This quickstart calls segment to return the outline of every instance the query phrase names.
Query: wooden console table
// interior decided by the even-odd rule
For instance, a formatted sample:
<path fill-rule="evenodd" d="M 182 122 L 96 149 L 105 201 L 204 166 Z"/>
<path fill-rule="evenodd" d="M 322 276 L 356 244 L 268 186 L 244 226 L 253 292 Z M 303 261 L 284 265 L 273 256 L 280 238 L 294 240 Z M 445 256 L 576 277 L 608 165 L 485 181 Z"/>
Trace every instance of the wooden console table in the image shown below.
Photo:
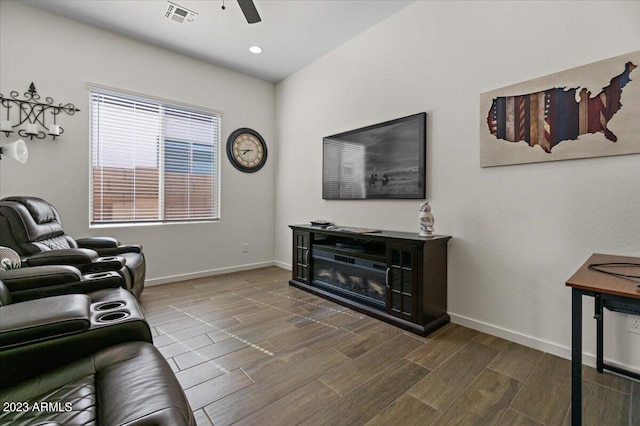
<path fill-rule="evenodd" d="M 447 242 L 452 237 L 439 235 L 430 238 L 420 237 L 415 233 L 387 231 L 365 232 L 361 229 L 342 227 L 327 228 L 307 225 L 291 225 L 293 240 L 292 278 L 289 284 L 423 336 L 450 322 L 447 312 Z"/>
<path fill-rule="evenodd" d="M 582 425 L 582 295 L 594 297 L 595 301 L 596 337 L 596 363 L 597 371 L 602 373 L 604 369 L 640 380 L 640 374 L 605 363 L 603 357 L 603 334 L 604 308 L 615 311 L 631 314 L 640 315 L 640 288 L 636 287 L 640 279 L 618 277 L 589 269 L 589 265 L 607 263 L 629 263 L 636 264 L 640 263 L 640 258 L 618 256 L 602 254 L 593 254 L 566 283 L 572 290 L 572 396 L 571 421 L 573 426 Z M 602 266 L 601 269 L 627 275 L 638 275 L 640 267 L 634 266 Z"/>

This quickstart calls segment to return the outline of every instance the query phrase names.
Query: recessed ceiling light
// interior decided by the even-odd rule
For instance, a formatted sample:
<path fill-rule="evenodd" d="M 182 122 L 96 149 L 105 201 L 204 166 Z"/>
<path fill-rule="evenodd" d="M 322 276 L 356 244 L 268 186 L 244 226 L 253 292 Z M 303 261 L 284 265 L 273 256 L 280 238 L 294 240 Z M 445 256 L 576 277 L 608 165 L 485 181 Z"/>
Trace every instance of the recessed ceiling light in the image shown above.
<path fill-rule="evenodd" d="M 250 52 L 255 54 L 259 54 L 262 53 L 262 48 L 261 48 L 258 46 L 251 46 L 249 49 Z"/>

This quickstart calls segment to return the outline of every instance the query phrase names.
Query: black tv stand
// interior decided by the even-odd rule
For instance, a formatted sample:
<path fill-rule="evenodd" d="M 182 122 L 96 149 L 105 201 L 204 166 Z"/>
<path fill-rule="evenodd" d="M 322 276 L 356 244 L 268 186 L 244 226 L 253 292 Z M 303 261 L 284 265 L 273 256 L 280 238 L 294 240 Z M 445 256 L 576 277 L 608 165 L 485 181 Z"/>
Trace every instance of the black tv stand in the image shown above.
<path fill-rule="evenodd" d="M 432 238 L 424 238 L 412 233 L 377 230 L 369 233 L 348 231 L 355 228 L 330 228 L 306 225 L 290 225 L 293 232 L 293 253 L 291 285 L 424 336 L 450 321 L 447 311 L 447 243 L 451 236 L 437 235 Z"/>

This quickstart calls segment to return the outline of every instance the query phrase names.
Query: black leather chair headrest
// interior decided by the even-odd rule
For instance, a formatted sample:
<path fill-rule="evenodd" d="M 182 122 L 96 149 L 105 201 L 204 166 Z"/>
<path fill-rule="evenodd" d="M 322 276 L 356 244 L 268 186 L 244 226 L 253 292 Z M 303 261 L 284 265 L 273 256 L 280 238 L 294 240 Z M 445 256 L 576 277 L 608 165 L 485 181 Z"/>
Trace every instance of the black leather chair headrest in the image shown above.
<path fill-rule="evenodd" d="M 57 216 L 53 208 L 48 202 L 36 197 L 8 197 L 3 200 L 16 202 L 25 206 L 37 224 L 42 224 L 56 221 Z"/>

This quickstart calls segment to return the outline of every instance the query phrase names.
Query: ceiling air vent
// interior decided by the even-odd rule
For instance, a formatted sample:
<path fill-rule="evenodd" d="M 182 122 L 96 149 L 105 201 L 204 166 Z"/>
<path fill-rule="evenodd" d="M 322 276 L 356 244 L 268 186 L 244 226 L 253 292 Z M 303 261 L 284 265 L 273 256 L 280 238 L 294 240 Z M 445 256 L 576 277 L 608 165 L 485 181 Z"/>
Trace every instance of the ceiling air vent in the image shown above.
<path fill-rule="evenodd" d="M 178 23 L 192 22 L 198 14 L 197 13 L 175 3 L 168 1 L 167 8 L 165 12 L 165 16 L 166 18 Z"/>

